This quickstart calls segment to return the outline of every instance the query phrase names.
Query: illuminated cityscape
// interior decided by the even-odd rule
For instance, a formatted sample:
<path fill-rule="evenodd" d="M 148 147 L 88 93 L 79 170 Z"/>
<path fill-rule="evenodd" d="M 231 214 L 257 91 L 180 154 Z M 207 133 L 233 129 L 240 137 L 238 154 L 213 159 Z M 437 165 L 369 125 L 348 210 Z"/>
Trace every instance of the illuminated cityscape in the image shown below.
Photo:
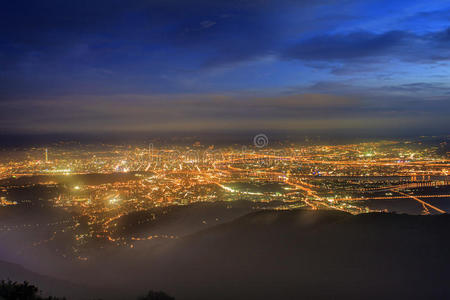
<path fill-rule="evenodd" d="M 339 210 L 354 214 L 380 211 L 391 212 L 395 211 L 416 214 L 445 214 L 450 196 L 448 171 L 450 166 L 450 161 L 442 143 L 435 146 L 426 146 L 419 141 L 385 141 L 335 145 L 298 145 L 291 143 L 272 148 L 267 145 L 234 146 L 218 148 L 198 142 L 188 146 L 155 147 L 152 143 L 145 147 L 126 145 L 88 145 L 59 143 L 47 148 L 32 148 L 4 151 L 1 167 L 1 206 L 22 206 L 32 210 L 35 206 L 42 205 L 63 209 L 68 215 L 53 222 L 32 224 L 10 225 L 3 223 L 1 231 L 12 232 L 25 228 L 30 231 L 48 225 L 50 234 L 39 240 L 30 240 L 34 247 L 39 247 L 59 237 L 70 233 L 73 244 L 69 251 L 59 254 L 83 260 L 89 259 L 83 253 L 83 247 L 102 246 L 134 247 L 135 241 L 155 239 L 178 239 L 177 231 L 151 235 L 124 235 L 123 226 L 140 226 L 151 223 L 168 209 L 203 202 L 224 202 L 231 207 L 237 202 L 248 201 L 254 209 L 271 209 L 284 210 L 301 208 L 315 210 Z M 24 199 L 27 190 L 39 194 L 38 199 Z M 127 216 L 137 217 L 131 224 L 126 224 Z"/>

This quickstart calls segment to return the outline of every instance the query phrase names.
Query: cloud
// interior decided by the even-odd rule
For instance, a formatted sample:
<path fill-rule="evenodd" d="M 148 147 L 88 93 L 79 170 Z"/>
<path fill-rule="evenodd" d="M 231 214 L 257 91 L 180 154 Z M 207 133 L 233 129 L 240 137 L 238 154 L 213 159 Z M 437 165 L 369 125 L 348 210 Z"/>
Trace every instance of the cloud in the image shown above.
<path fill-rule="evenodd" d="M 209 28 L 215 25 L 216 24 L 218 24 L 214 21 L 207 20 L 203 21 L 199 24 L 203 27 L 201 28 Z"/>
<path fill-rule="evenodd" d="M 403 32 L 395 31 L 379 34 L 375 34 L 368 32 L 359 32 L 347 34 L 326 35 L 318 36 L 305 40 L 289 48 L 284 55 L 287 58 L 293 58 L 305 60 L 316 60 L 327 61 L 353 59 L 385 55 L 393 48 L 401 44 L 405 40 L 408 35 Z"/>
<path fill-rule="evenodd" d="M 448 9 L 417 13 L 417 6 L 402 3 L 386 4 L 381 11 L 372 8 L 372 1 L 218 0 L 135 0 L 61 1 L 57 0 L 35 1 L 16 0 L 3 3 L 0 12 L 0 128 L 87 130 L 102 128 L 152 129 L 177 128 L 212 127 L 294 127 L 299 124 L 309 128 L 328 119 L 351 124 L 351 120 L 394 118 L 412 119 L 416 114 L 428 118 L 433 114 L 439 116 L 448 109 L 447 64 L 450 57 L 450 31 L 448 27 Z M 385 12 L 405 6 L 392 15 Z"/>
<path fill-rule="evenodd" d="M 441 31 L 428 33 L 421 35 L 405 31 L 390 31 L 378 34 L 365 31 L 355 32 L 346 34 L 322 35 L 315 36 L 311 38 L 303 40 L 288 48 L 282 53 L 282 57 L 286 59 L 296 59 L 306 61 L 313 66 L 334 68 L 333 63 L 340 62 L 350 62 L 356 65 L 353 69 L 366 68 L 372 64 L 389 61 L 393 59 L 410 62 L 421 63 L 426 63 L 449 60 L 450 56 L 449 52 L 450 48 L 450 28 Z M 321 62 L 326 62 L 329 64 L 321 65 L 313 64 L 314 61 Z M 339 74 L 339 68 L 335 71 L 335 74 Z"/>
<path fill-rule="evenodd" d="M 446 30 L 439 32 L 438 32 L 432 37 L 440 43 L 443 43 L 440 45 L 447 47 L 447 48 L 450 47 L 450 28 L 449 26 Z"/>
<path fill-rule="evenodd" d="M 377 131 L 389 128 L 395 131 L 396 125 L 395 120 L 414 128 L 419 128 L 428 122 L 428 127 L 443 128 L 448 125 L 448 119 L 445 113 L 450 108 L 448 98 L 433 99 L 425 104 L 421 98 L 400 97 L 395 101 L 391 101 L 374 92 L 364 95 L 356 93 L 352 95 L 343 95 L 299 93 L 270 97 L 258 95 L 244 97 L 230 94 L 194 94 L 172 95 L 168 94 L 152 95 L 126 95 L 102 96 L 92 95 L 28 101 L 16 101 L 9 103 L 0 103 L 0 129 L 7 131 L 21 130 L 35 132 L 90 132 L 115 131 L 146 131 L 150 132 L 230 130 L 327 130 L 344 129 L 350 132 L 365 130 Z"/>

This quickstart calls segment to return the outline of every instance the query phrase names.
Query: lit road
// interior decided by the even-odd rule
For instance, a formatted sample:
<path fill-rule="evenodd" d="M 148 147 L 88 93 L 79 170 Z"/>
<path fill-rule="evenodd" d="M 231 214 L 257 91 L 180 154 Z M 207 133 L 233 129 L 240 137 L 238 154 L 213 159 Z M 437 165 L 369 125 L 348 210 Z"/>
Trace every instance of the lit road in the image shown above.
<path fill-rule="evenodd" d="M 399 191 L 395 189 L 393 189 L 391 190 L 402 195 L 409 198 L 413 199 L 417 201 L 423 205 L 433 209 L 439 212 L 440 213 L 445 213 L 447 212 L 434 206 L 422 200 L 417 197 L 410 195 L 407 194 Z"/>

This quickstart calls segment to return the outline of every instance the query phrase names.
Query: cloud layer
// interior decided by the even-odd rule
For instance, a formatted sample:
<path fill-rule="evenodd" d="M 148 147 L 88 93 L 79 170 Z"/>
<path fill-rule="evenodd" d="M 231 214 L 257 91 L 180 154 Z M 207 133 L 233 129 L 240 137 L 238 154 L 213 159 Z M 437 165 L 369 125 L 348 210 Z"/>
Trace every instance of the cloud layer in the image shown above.
<path fill-rule="evenodd" d="M 440 132 L 449 124 L 442 115 L 449 109 L 450 3 L 431 3 L 424 1 L 290 1 L 191 0 L 69 1 L 46 0 L 42 1 L 9 1 L 3 4 L 0 14 L 0 82 L 1 130 L 83 131 L 102 130 L 162 130 L 216 128 L 317 128 L 323 125 L 350 128 L 356 126 L 367 128 L 389 124 L 395 128 L 395 118 L 419 129 L 432 118 L 443 121 L 426 127 Z M 366 123 L 353 121 L 365 119 L 393 121 Z"/>

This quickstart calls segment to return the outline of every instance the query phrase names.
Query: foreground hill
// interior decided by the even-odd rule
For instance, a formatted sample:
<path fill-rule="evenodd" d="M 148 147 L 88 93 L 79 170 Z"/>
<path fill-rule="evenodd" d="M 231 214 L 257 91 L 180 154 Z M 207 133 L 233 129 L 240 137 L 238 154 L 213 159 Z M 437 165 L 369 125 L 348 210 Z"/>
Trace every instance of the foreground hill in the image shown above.
<path fill-rule="evenodd" d="M 149 284 L 170 292 L 178 299 L 337 299 L 385 298 L 410 299 L 442 299 L 450 297 L 448 282 L 450 275 L 450 243 L 447 237 L 450 227 L 450 216 L 417 216 L 386 214 L 368 214 L 355 216 L 333 211 L 263 211 L 252 213 L 232 222 L 218 226 L 186 238 L 152 253 L 154 258 L 143 267 L 135 266 L 132 273 L 141 274 L 148 270 L 148 280 L 137 280 L 136 284 Z M 137 261 L 144 261 L 143 257 L 136 257 Z"/>
<path fill-rule="evenodd" d="M 448 281 L 450 277 L 450 242 L 447 237 L 450 229 L 450 215 L 415 216 L 378 213 L 372 214 L 352 215 L 337 211 L 292 210 L 288 211 L 263 210 L 248 214 L 232 221 L 153 247 L 137 243 L 135 247 L 91 261 L 64 276 L 85 285 L 95 285 L 103 287 L 103 292 L 85 292 L 82 299 L 130 299 L 151 289 L 165 291 L 179 299 L 448 299 L 450 295 Z M 64 295 L 75 300 L 81 297 L 68 290 Z"/>
<path fill-rule="evenodd" d="M 80 298 L 87 293 L 96 293 L 93 289 L 66 281 L 57 279 L 39 274 L 26 269 L 19 265 L 2 261 L 0 261 L 0 280 L 10 280 L 20 282 L 26 281 L 32 284 L 36 284 L 44 292 L 44 296 L 53 296 L 70 295 L 75 298 Z"/>

